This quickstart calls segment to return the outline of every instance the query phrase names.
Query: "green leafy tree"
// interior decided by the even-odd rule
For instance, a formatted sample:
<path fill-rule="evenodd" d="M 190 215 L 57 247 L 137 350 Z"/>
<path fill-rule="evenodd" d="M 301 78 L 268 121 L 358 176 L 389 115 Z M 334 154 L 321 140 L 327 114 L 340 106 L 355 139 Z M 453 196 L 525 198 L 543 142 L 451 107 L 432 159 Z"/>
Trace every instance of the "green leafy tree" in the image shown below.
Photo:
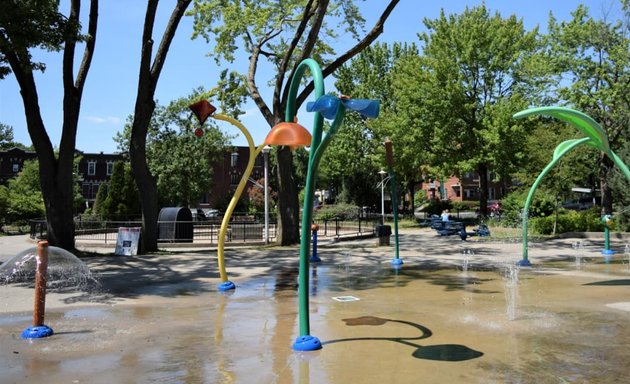
<path fill-rule="evenodd" d="M 377 171 L 386 168 L 383 153 L 383 142 L 387 134 L 381 129 L 383 119 L 366 120 L 355 114 L 348 114 L 345 119 L 343 128 L 336 134 L 335 139 L 330 145 L 322 160 L 320 178 L 320 184 L 324 188 L 339 190 L 338 202 L 356 203 L 361 206 L 375 205 L 380 192 L 375 188 L 380 179 Z M 336 72 L 336 88 L 343 94 L 356 98 L 378 99 L 381 103 L 381 117 L 390 109 L 393 102 L 393 90 L 391 82 L 391 74 L 394 64 L 408 47 L 396 43 L 392 47 L 378 43 L 367 48 Z"/>
<path fill-rule="evenodd" d="M 7 215 L 9 207 L 10 201 L 9 191 L 7 187 L 3 185 L 0 185 L 0 227 L 7 222 Z"/>
<path fill-rule="evenodd" d="M 27 149 L 27 147 L 20 143 L 14 142 L 13 127 L 2 123 L 0 123 L 0 150 L 5 150 L 10 149 L 16 147 L 23 149 Z"/>
<path fill-rule="evenodd" d="M 418 58 L 418 50 L 414 44 L 409 45 L 396 43 L 391 46 L 378 43 L 365 49 L 348 64 L 341 67 L 337 72 L 335 86 L 341 93 L 356 98 L 378 99 L 381 103 L 380 117 L 375 120 L 365 120 L 354 114 L 346 116 L 343 129 L 339 131 L 324 156 L 321 167 L 320 185 L 342 185 L 339 199 L 345 202 L 353 202 L 361 206 L 376 205 L 380 193 L 375 187 L 380 180 L 378 171 L 386 168 L 383 143 L 386 138 L 390 138 L 395 144 L 395 170 L 398 180 L 413 193 L 413 188 L 419 177 L 419 164 L 423 152 L 418 150 L 416 137 L 419 131 L 408 126 L 400 126 L 393 120 L 407 111 L 398 106 L 397 88 L 394 84 L 400 62 L 410 57 Z"/>
<path fill-rule="evenodd" d="M 212 164 L 224 154 L 228 138 L 222 133 L 211 118 L 205 123 L 203 136 L 197 138 L 193 133 L 197 126 L 196 120 L 192 119 L 188 106 L 194 101 L 207 95 L 201 89 L 196 89 L 187 97 L 178 99 L 171 102 L 166 106 L 156 106 L 147 135 L 146 153 L 148 166 L 151 173 L 156 179 L 158 201 L 161 206 L 183 206 L 188 207 L 195 206 L 201 198 L 211 187 L 213 183 Z M 131 124 L 127 124 L 124 131 L 118 134 L 114 139 L 118 144 L 118 150 L 127 151 L 129 147 L 129 139 L 131 135 Z"/>
<path fill-rule="evenodd" d="M 140 213 L 139 198 L 138 192 L 132 177 L 129 165 L 122 161 L 117 161 L 114 165 L 111 177 L 108 185 L 106 198 L 99 203 L 96 209 L 97 213 L 107 220 L 124 220 L 139 214 Z M 101 186 L 98 191 L 101 193 Z"/>
<path fill-rule="evenodd" d="M 622 231 L 630 232 L 630 188 L 628 188 L 628 181 L 624 174 L 616 168 L 614 169 L 610 184 L 613 193 L 615 221 L 618 223 L 618 228 Z M 617 153 L 624 161 L 626 164 L 630 164 L 630 142 L 625 141 L 623 148 Z"/>
<path fill-rule="evenodd" d="M 101 183 L 99 186 L 94 203 L 92 207 L 92 213 L 98 215 L 104 216 L 103 212 L 104 202 L 106 201 L 108 189 L 108 185 L 105 183 Z"/>
<path fill-rule="evenodd" d="M 551 15 L 549 22 L 549 50 L 548 60 L 556 77 L 557 83 L 556 91 L 559 100 L 587 114 L 599 123 L 606 132 L 611 149 L 615 152 L 624 146 L 630 136 L 630 100 L 628 89 L 630 82 L 630 1 L 622 0 L 618 18 L 612 21 L 607 19 L 610 14 L 599 20 L 590 16 L 587 7 L 580 5 L 572 14 L 572 20 L 558 23 Z M 598 159 L 598 175 L 602 198 L 602 213 L 612 213 L 612 191 L 608 182 L 615 164 L 604 153 L 600 153 Z"/>
<path fill-rule="evenodd" d="M 201 36 L 214 45 L 210 55 L 216 59 L 217 63 L 226 62 L 231 65 L 239 51 L 249 59 L 247 70 L 239 73 L 252 99 L 270 127 L 284 120 L 289 88 L 296 67 L 306 58 L 312 58 L 321 63 L 324 77 L 330 75 L 342 65 L 368 46 L 382 33 L 385 22 L 399 0 L 390 0 L 371 30 L 361 36 L 364 24 L 359 8 L 353 0 L 321 1 L 250 1 L 238 2 L 207 0 L 195 0 L 193 9 L 195 33 L 193 37 Z M 299 212 L 298 183 L 293 168 L 293 157 L 288 147 L 277 151 L 278 203 L 280 227 L 278 241 L 285 246 L 299 242 Z M 268 81 L 274 91 L 270 100 L 265 100 L 260 90 L 257 75 L 258 67 L 270 65 L 274 70 L 274 78 L 262 80 Z M 328 42 L 338 39 L 339 31 L 343 31 L 345 37 L 357 40 L 356 44 L 338 57 Z M 298 110 L 313 90 L 313 84 L 307 84 L 298 96 L 296 106 Z"/>
<path fill-rule="evenodd" d="M 23 165 L 22 169 L 18 175 L 9 181 L 8 186 L 8 197 L 9 201 L 6 214 L 6 222 L 24 224 L 30 219 L 42 218 L 44 215 L 44 207 L 39 179 L 39 167 L 37 161 L 26 161 Z"/>
<path fill-rule="evenodd" d="M 428 32 L 420 35 L 424 54 L 416 73 L 416 81 L 410 76 L 406 89 L 414 91 L 406 92 L 407 105 L 417 105 L 408 115 L 418 124 L 430 146 L 431 165 L 442 175 L 459 175 L 473 170 L 480 176 L 480 208 L 483 215 L 487 214 L 488 185 L 490 169 L 504 179 L 508 179 L 524 159 L 522 149 L 526 134 L 525 126 L 511 118 L 513 113 L 528 106 L 522 91 L 528 84 L 527 72 L 522 70 L 524 58 L 537 50 L 537 28 L 529 32 L 525 31 L 522 21 L 513 16 L 504 19 L 499 13 L 493 14 L 483 5 L 466 9 L 462 14 L 446 16 L 444 12 L 435 20 L 424 19 Z"/>
<path fill-rule="evenodd" d="M 59 12 L 59 0 L 10 0 L 3 2 L 0 14 L 0 78 L 5 78 L 11 71 L 18 83 L 25 110 L 28 131 L 39 160 L 39 177 L 46 212 L 47 228 L 47 238 L 51 244 L 67 249 L 74 249 L 73 207 L 74 203 L 74 182 L 73 178 L 75 146 L 81 100 L 85 83 L 95 49 L 98 12 L 98 0 L 91 0 L 86 34 L 81 36 L 80 16 L 81 0 L 71 0 L 69 13 L 65 15 Z M 33 61 L 32 52 L 36 49 L 44 49 L 50 51 L 63 51 L 63 115 L 62 132 L 57 155 L 51 142 L 39 109 L 39 101 L 34 72 L 45 69 L 45 64 Z M 77 45 L 81 42 L 85 43 L 83 54 L 79 67 L 75 69 Z"/>

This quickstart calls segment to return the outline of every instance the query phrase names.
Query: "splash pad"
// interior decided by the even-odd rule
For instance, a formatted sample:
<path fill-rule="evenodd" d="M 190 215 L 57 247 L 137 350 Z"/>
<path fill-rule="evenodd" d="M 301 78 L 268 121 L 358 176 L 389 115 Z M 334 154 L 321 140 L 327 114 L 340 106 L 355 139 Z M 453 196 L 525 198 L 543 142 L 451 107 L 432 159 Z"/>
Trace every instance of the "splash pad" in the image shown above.
<path fill-rule="evenodd" d="M 24 316 L 8 311 L 0 314 L 0 366 L 9 381 L 22 382 L 25 376 L 55 381 L 128 382 L 285 382 L 289 383 L 390 382 L 417 382 L 420 371 L 424 382 L 543 382 L 563 379 L 569 382 L 622 382 L 630 354 L 623 342 L 630 337 L 628 290 L 630 273 L 623 243 L 612 244 L 618 251 L 607 264 L 600 254 L 600 241 L 583 241 L 581 268 L 576 268 L 573 239 L 531 244 L 536 267 L 519 269 L 515 292 L 514 320 L 508 318 L 506 266 L 519 258 L 520 243 L 465 242 L 436 236 L 430 232 L 401 233 L 401 253 L 406 260 L 402 269 L 391 269 L 391 249 L 375 248 L 373 239 L 336 244 L 320 244 L 318 252 L 323 261 L 309 269 L 309 295 L 312 305 L 312 320 L 324 347 L 320 352 L 296 352 L 287 347 L 297 335 L 295 250 L 276 249 L 265 251 L 250 249 L 228 250 L 228 258 L 241 257 L 242 264 L 233 271 L 240 287 L 229 298 L 214 294 L 218 274 L 205 275 L 207 256 L 193 253 L 138 257 L 136 262 L 161 266 L 159 271 L 148 273 L 155 279 L 136 287 L 134 276 L 123 276 L 129 287 L 120 293 L 127 298 L 112 305 L 51 306 L 47 316 L 60 334 L 41 343 L 27 344 L 14 337 L 23 327 Z M 95 271 L 118 277 L 132 261 L 127 259 L 114 270 L 110 261 L 86 259 L 86 263 Z M 339 302 L 332 297 L 353 296 L 360 300 Z M 418 245 L 432 242 L 434 247 L 420 251 Z M 463 274 L 462 263 L 468 257 L 467 271 Z M 176 279 L 164 281 L 168 274 L 178 275 Z M 250 348 L 253 339 L 261 348 Z"/>

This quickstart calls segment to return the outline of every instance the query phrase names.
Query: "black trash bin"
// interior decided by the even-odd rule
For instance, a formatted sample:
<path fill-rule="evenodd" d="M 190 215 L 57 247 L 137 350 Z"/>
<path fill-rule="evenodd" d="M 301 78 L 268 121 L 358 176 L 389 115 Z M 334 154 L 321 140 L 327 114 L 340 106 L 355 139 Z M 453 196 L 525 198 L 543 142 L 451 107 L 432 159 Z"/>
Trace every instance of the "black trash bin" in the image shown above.
<path fill-rule="evenodd" d="M 161 208 L 158 219 L 158 242 L 176 242 L 180 243 L 193 242 L 193 229 L 192 214 L 189 208 L 175 207 Z"/>
<path fill-rule="evenodd" d="M 392 232 L 391 230 L 391 226 L 387 225 L 377 225 L 376 228 L 376 234 L 378 238 L 378 245 L 381 246 L 390 245 L 390 237 Z"/>

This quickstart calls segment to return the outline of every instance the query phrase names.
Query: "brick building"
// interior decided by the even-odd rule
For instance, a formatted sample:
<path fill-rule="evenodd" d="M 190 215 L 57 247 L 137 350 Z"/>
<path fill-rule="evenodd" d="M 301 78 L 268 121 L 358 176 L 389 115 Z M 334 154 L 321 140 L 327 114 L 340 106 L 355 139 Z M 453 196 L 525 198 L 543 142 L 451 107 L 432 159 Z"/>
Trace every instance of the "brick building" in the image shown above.
<path fill-rule="evenodd" d="M 216 162 L 213 166 L 213 179 L 214 183 L 210 191 L 201 198 L 199 206 L 202 208 L 215 208 L 220 201 L 233 195 L 243 175 L 249 161 L 250 154 L 249 147 L 237 146 L 225 152 L 221 160 Z M 264 177 L 264 154 L 261 152 L 256 158 L 252 172 L 241 196 L 246 196 L 247 190 L 251 187 L 255 185 L 253 181 L 258 181 Z"/>
<path fill-rule="evenodd" d="M 4 151 L 0 151 L 0 184 L 5 184 L 19 173 L 22 169 L 25 161 L 37 159 L 35 151 L 25 150 L 15 147 Z"/>
<path fill-rule="evenodd" d="M 444 200 L 448 199 L 452 201 L 479 201 L 479 178 L 477 173 L 466 172 L 461 179 L 453 177 L 444 180 L 444 196 L 441 196 L 441 183 L 438 179 L 427 183 L 423 183 L 421 189 L 425 191 L 428 199 L 440 198 Z M 502 181 L 494 181 L 494 176 L 491 171 L 489 175 L 488 192 L 488 200 L 495 200 L 500 199 L 508 193 L 508 185 Z"/>
<path fill-rule="evenodd" d="M 213 169 L 214 184 L 211 191 L 202 196 L 199 207 L 215 207 L 217 203 L 227 196 L 232 196 L 246 168 L 249 158 L 249 147 L 231 147 L 224 154 L 223 158 L 214 164 Z M 88 206 L 92 206 L 95 200 L 100 185 L 108 183 L 112 175 L 114 162 L 126 159 L 122 154 L 90 153 L 77 151 L 77 155 L 80 159 L 76 171 L 82 194 L 86 201 Z M 33 151 L 14 148 L 5 151 L 0 151 L 0 183 L 5 184 L 10 179 L 16 176 L 22 169 L 24 162 L 28 160 L 36 160 L 38 155 Z M 262 152 L 257 158 L 251 175 L 250 180 L 259 180 L 264 177 L 264 161 Z M 249 181 L 243 195 L 254 183 Z"/>

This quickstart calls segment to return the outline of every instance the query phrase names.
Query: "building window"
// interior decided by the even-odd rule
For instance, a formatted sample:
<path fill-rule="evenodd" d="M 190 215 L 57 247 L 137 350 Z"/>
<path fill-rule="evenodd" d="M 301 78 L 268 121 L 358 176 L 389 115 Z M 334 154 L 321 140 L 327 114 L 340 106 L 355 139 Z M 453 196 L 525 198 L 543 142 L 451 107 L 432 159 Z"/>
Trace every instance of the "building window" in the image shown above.
<path fill-rule="evenodd" d="M 231 155 L 231 167 L 237 167 L 238 163 L 239 154 L 237 152 L 233 152 Z"/>
<path fill-rule="evenodd" d="M 239 173 L 235 172 L 230 174 L 230 183 L 231 185 L 235 185 L 239 184 L 240 180 L 240 176 Z"/>
<path fill-rule="evenodd" d="M 88 175 L 92 176 L 96 174 L 96 162 L 94 161 L 89 161 L 88 164 Z"/>
<path fill-rule="evenodd" d="M 12 165 L 12 169 L 13 173 L 19 173 L 20 169 L 19 164 L 17 163 L 13 163 Z"/>
<path fill-rule="evenodd" d="M 95 183 L 91 185 L 91 191 L 90 189 L 89 199 L 94 200 L 95 200 L 97 195 L 100 184 L 99 183 Z"/>
<path fill-rule="evenodd" d="M 113 172 L 113 167 L 114 163 L 110 161 L 108 162 L 107 163 L 107 170 L 106 172 L 107 176 L 111 176 Z"/>

